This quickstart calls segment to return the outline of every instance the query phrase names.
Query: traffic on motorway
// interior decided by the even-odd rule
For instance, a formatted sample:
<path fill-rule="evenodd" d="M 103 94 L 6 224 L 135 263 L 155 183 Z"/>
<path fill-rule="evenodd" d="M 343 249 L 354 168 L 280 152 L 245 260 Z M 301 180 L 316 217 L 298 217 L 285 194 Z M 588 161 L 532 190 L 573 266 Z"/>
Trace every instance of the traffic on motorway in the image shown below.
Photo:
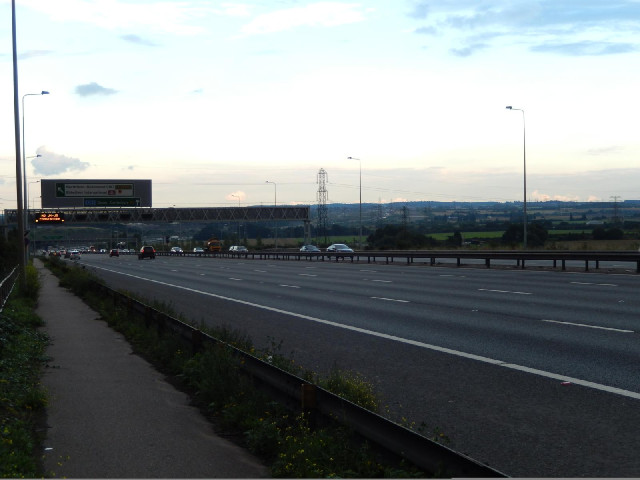
<path fill-rule="evenodd" d="M 456 446 L 514 476 L 532 475 L 525 462 L 511 459 L 503 442 L 524 441 L 534 432 L 560 435 L 553 423 L 565 432 L 569 425 L 576 429 L 562 451 L 573 451 L 570 459 L 550 447 L 544 454 L 561 459 L 546 473 L 565 476 L 608 466 L 602 455 L 586 460 L 577 431 L 587 425 L 600 435 L 608 436 L 602 418 L 618 427 L 621 436 L 632 435 L 627 422 L 602 408 L 615 404 L 630 416 L 640 397 L 636 368 L 640 359 L 640 345 L 637 340 L 639 303 L 637 295 L 640 277 L 631 273 L 610 274 L 508 269 L 463 268 L 352 263 L 304 262 L 196 257 L 159 257 L 153 262 L 136 262 L 134 257 L 109 258 L 105 255 L 84 255 L 81 262 L 113 285 L 170 302 L 181 312 L 197 320 L 234 326 L 249 332 L 258 345 L 264 346 L 277 337 L 313 369 L 330 370 L 335 363 L 348 366 L 380 380 L 391 414 L 419 421 L 428 417 L 456 435 Z M 492 444 L 460 434 L 467 428 L 483 427 L 492 433 Z M 470 409 L 461 416 L 460 407 Z M 478 405 L 479 398 L 491 398 Z"/>

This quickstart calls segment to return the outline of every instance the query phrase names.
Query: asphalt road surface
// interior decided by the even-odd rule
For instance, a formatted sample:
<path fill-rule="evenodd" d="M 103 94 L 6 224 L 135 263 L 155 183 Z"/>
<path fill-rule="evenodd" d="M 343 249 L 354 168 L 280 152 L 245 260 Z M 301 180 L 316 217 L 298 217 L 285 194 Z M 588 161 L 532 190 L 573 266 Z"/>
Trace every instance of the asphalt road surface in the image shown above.
<path fill-rule="evenodd" d="M 189 318 L 246 332 L 259 349 L 281 344 L 280 351 L 308 369 L 324 374 L 334 367 L 358 372 L 374 384 L 383 402 L 382 414 L 400 422 L 425 426 L 426 433 L 438 428 L 452 440 L 449 446 L 512 476 L 629 476 L 640 477 L 640 458 L 637 454 L 637 430 L 640 425 L 640 339 L 640 275 L 493 269 L 292 261 L 164 257 L 141 261 L 135 256 L 84 255 L 80 261 L 114 286 L 165 302 Z"/>

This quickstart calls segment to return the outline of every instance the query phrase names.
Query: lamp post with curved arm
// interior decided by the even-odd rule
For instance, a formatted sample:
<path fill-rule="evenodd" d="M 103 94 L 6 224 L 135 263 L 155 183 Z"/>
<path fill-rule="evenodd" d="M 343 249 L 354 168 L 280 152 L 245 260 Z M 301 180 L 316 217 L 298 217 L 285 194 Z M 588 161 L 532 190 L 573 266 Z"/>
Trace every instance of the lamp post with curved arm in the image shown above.
<path fill-rule="evenodd" d="M 278 206 L 277 205 L 277 186 L 276 182 L 270 181 L 266 181 L 265 183 L 273 184 L 274 186 L 274 207 Z M 278 235 L 278 227 L 276 222 L 275 233 L 275 238 L 274 247 L 277 251 Z"/>
<path fill-rule="evenodd" d="M 238 219 L 237 226 L 237 232 L 238 242 L 240 242 L 240 222 Z M 238 207 L 240 208 L 240 195 L 230 194 L 230 196 L 235 197 L 238 199 Z"/>
<path fill-rule="evenodd" d="M 362 249 L 362 176 L 361 159 L 349 156 L 348 159 L 355 160 L 359 161 L 359 245 L 359 249 Z"/>
<path fill-rule="evenodd" d="M 26 168 L 25 145 L 25 115 L 24 100 L 26 96 L 46 95 L 50 92 L 42 90 L 41 93 L 29 93 L 22 96 L 22 143 L 23 177 L 24 202 L 25 206 L 25 226 L 27 222 L 28 201 L 27 192 Z"/>
<path fill-rule="evenodd" d="M 526 177 L 526 133 L 525 118 L 525 114 L 524 110 L 519 108 L 515 108 L 511 106 L 506 106 L 506 109 L 511 110 L 520 111 L 522 112 L 523 126 L 523 157 L 524 179 L 524 188 L 523 211 L 524 220 L 523 243 L 523 249 L 527 249 L 527 200 Z"/>

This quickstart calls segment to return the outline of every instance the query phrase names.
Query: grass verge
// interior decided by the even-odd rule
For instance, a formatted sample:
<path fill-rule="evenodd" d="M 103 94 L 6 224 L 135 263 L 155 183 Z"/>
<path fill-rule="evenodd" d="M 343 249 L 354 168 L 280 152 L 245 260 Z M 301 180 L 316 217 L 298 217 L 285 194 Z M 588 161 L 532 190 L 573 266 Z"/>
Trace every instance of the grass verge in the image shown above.
<path fill-rule="evenodd" d="M 232 346 L 269 362 L 333 392 L 369 410 L 378 411 L 379 403 L 371 385 L 359 375 L 335 369 L 327 378 L 320 378 L 279 353 L 280 345 L 275 340 L 267 351 L 256 351 L 248 338 L 228 329 L 199 328 L 223 342 L 195 354 L 178 339 L 147 326 L 143 319 L 135 319 L 126 308 L 114 306 L 113 302 L 96 293 L 92 285 L 97 279 L 84 270 L 68 267 L 65 262 L 56 259 L 45 263 L 61 279 L 61 284 L 80 296 L 108 322 L 110 326 L 124 334 L 136 352 L 144 356 L 159 370 L 173 378 L 179 386 L 189 393 L 194 401 L 214 423 L 218 431 L 237 441 L 263 460 L 269 467 L 273 477 L 290 478 L 342 478 L 425 477 L 431 475 L 392 455 L 380 451 L 342 425 L 329 421 L 313 422 L 307 415 L 290 410 L 257 388 L 252 379 L 241 373 L 241 362 L 233 352 Z M 169 306 L 154 305 L 154 307 L 176 317 Z M 434 439 L 443 440 L 442 434 L 435 434 Z"/>
<path fill-rule="evenodd" d="M 0 478 L 34 478 L 42 475 L 40 460 L 40 439 L 36 427 L 47 403 L 47 393 L 40 383 L 41 369 L 48 340 L 46 334 L 39 330 L 43 322 L 34 312 L 39 285 L 36 268 L 28 265 L 26 288 L 15 288 L 0 316 Z"/>

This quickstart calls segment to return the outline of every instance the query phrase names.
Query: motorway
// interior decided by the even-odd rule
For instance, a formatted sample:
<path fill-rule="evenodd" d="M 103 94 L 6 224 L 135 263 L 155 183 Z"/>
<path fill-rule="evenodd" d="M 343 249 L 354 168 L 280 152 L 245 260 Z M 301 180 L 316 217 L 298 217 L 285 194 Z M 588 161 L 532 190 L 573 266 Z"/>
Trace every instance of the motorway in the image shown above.
<path fill-rule="evenodd" d="M 425 423 L 427 433 L 438 428 L 452 440 L 449 446 L 512 476 L 629 476 L 640 477 L 640 458 L 636 455 L 637 428 L 640 424 L 640 336 L 640 275 L 504 269 L 465 268 L 320 262 L 168 257 L 139 261 L 135 255 L 110 258 L 105 255 L 85 255 L 78 261 L 113 285 L 166 303 L 193 320 L 230 327 L 248 334 L 259 349 L 281 344 L 281 353 L 308 369 L 324 374 L 334 367 L 358 372 L 374 384 L 383 402 L 382 414 L 400 422 Z"/>

